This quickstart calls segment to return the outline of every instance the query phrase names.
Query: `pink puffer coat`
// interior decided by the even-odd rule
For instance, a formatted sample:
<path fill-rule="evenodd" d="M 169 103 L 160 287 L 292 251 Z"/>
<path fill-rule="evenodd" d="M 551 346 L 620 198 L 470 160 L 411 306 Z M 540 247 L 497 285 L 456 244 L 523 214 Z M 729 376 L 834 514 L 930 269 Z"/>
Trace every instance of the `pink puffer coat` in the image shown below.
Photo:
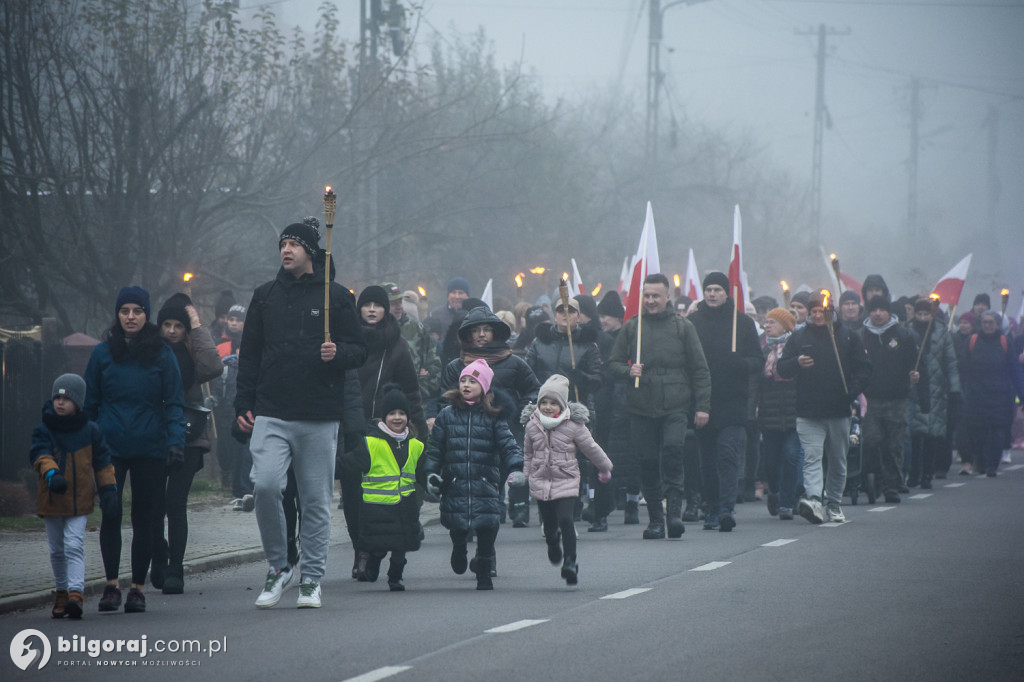
<path fill-rule="evenodd" d="M 543 501 L 578 496 L 581 475 L 576 457 L 577 448 L 602 472 L 612 470 L 612 462 L 593 438 L 586 425 L 589 420 L 589 412 L 586 406 L 572 401 L 569 405 L 570 417 L 551 430 L 544 428 L 539 419 L 540 415 L 536 405 L 530 404 L 523 411 L 521 420 L 526 426 L 524 445 L 524 473 L 528 479 L 530 494 L 534 499 Z"/>

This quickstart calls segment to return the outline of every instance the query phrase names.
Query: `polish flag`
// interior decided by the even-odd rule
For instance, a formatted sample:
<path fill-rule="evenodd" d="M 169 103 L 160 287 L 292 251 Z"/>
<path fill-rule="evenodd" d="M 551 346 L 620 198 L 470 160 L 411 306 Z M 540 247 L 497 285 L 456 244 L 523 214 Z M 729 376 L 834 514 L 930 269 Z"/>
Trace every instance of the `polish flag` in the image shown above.
<path fill-rule="evenodd" d="M 627 297 L 626 295 L 624 322 L 640 313 L 642 301 L 642 284 L 647 275 L 661 272 L 658 251 L 656 233 L 651 204 L 647 202 L 645 221 L 637 252 L 633 259 L 632 264 Z"/>
<path fill-rule="evenodd" d="M 630 274 L 629 265 L 630 257 L 625 255 L 622 267 L 620 277 L 618 288 L 618 292 L 621 298 L 627 290 L 628 292 L 628 278 Z"/>
<path fill-rule="evenodd" d="M 689 250 L 687 267 L 683 289 L 684 294 L 693 301 L 698 301 L 703 299 L 702 288 L 698 271 L 695 262 L 694 252 L 691 247 Z"/>
<path fill-rule="evenodd" d="M 580 294 L 586 294 L 587 292 L 584 287 L 583 281 L 574 258 L 571 259 L 572 273 L 572 288 Z"/>
<path fill-rule="evenodd" d="M 971 260 L 973 254 L 968 254 L 948 272 L 940 279 L 933 289 L 933 292 L 938 295 L 941 303 L 948 304 L 953 306 L 957 305 L 963 288 L 969 268 Z"/>
<path fill-rule="evenodd" d="M 860 295 L 862 288 L 862 283 L 840 269 L 839 278 L 846 290 L 851 290 Z M 832 254 L 827 254 L 823 246 L 819 245 L 820 251 L 825 262 L 826 268 L 830 275 L 830 279 L 835 276 L 831 258 Z"/>
<path fill-rule="evenodd" d="M 733 289 L 738 290 L 734 301 L 738 311 L 742 314 L 745 310 L 746 299 L 748 288 L 746 274 L 743 270 L 741 256 L 742 226 L 740 207 L 736 205 L 734 211 L 734 219 L 733 242 L 728 273 L 730 287 L 729 296 L 733 296 Z"/>
<path fill-rule="evenodd" d="M 489 309 L 493 310 L 493 295 L 492 291 L 493 287 L 493 279 L 489 279 L 480 298 L 480 300 L 486 304 Z"/>

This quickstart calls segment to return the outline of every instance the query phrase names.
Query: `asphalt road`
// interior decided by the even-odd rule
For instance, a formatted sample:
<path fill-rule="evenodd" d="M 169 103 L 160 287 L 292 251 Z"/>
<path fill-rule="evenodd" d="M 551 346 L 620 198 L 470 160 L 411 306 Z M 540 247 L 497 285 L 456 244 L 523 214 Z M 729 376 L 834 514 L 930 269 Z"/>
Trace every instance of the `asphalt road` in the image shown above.
<path fill-rule="evenodd" d="M 256 680 L 588 680 L 1023 680 L 1024 672 L 1024 466 L 992 479 L 956 476 L 938 483 L 931 495 L 892 506 L 846 506 L 847 524 L 812 526 L 801 519 L 785 523 L 769 516 L 761 503 L 738 506 L 738 527 L 730 534 L 706 531 L 691 523 L 680 541 L 642 541 L 641 526 L 622 526 L 620 511 L 606 534 L 588 534 L 579 523 L 580 585 L 568 588 L 548 562 L 538 526 L 517 530 L 505 525 L 498 536 L 498 576 L 494 592 L 476 592 L 472 575 L 455 576 L 447 565 L 451 545 L 442 527 L 429 528 L 423 550 L 409 556 L 405 593 L 389 593 L 383 576 L 376 585 L 349 579 L 350 555 L 334 552 L 323 588 L 323 609 L 295 610 L 296 589 L 289 590 L 276 608 L 262 612 L 253 607 L 265 572 L 264 564 L 250 564 L 192 577 L 183 596 L 167 597 L 150 590 L 148 613 L 99 615 L 93 599 L 82 622 L 51 621 L 48 608 L 0 616 L 0 639 L 6 646 L 24 629 L 40 630 L 51 644 L 51 657 L 44 669 L 22 672 L 0 651 L 0 680 L 40 679 L 86 662 L 73 673 L 76 680 L 143 679 Z M 151 651 L 158 641 L 199 640 L 202 653 L 81 653 L 61 651 L 75 635 L 99 642 L 145 637 Z M 106 664 L 134 664 L 129 671 L 113 670 Z M 29 638 L 29 645 L 41 650 L 39 638 Z M 207 652 L 214 640 L 222 651 Z"/>

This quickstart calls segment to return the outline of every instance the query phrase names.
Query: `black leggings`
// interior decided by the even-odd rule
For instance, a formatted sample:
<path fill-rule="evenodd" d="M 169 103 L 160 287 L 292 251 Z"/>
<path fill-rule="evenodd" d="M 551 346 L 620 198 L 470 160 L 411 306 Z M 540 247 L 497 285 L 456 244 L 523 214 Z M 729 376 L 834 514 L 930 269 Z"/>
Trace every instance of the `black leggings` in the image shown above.
<path fill-rule="evenodd" d="M 576 557 L 576 548 L 577 542 L 573 518 L 576 498 L 570 497 L 537 502 L 538 508 L 542 523 L 547 544 L 557 543 L 560 533 L 564 558 L 568 561 L 574 561 Z"/>
<path fill-rule="evenodd" d="M 124 487 L 127 477 L 131 472 L 131 522 L 132 526 L 131 565 L 132 583 L 140 585 L 145 583 L 152 556 L 153 530 L 155 511 L 162 502 L 165 467 L 165 459 L 148 457 L 128 458 L 113 457 L 118 495 L 118 512 L 114 517 L 103 516 L 100 531 L 101 554 L 107 580 L 118 580 L 122 545 L 121 528 L 121 506 Z"/>
<path fill-rule="evenodd" d="M 476 538 L 476 555 L 480 557 L 491 557 L 495 556 L 495 543 L 498 527 L 473 528 Z M 451 529 L 450 536 L 454 546 L 464 546 L 467 544 L 468 530 L 457 530 Z"/>
<path fill-rule="evenodd" d="M 186 447 L 184 464 L 166 475 L 165 495 L 156 505 L 154 516 L 154 543 L 152 553 L 154 565 L 165 561 L 171 566 L 181 566 L 183 560 L 188 537 L 187 502 L 194 476 L 203 465 L 204 448 Z M 167 535 L 165 540 L 164 531 L 164 520 L 166 516 Z"/>

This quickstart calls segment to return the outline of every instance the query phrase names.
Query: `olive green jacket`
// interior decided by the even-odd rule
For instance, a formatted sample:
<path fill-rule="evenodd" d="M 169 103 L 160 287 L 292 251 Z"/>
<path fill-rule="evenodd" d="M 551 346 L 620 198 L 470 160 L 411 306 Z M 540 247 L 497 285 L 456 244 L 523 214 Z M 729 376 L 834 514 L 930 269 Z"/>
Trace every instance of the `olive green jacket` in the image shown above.
<path fill-rule="evenodd" d="M 610 373 L 617 378 L 627 380 L 626 397 L 627 412 L 642 416 L 657 417 L 676 412 L 683 412 L 691 416 L 696 411 L 710 413 L 711 380 L 708 366 L 696 330 L 690 322 L 677 316 L 671 309 L 657 314 L 643 313 L 641 363 L 645 367 L 637 389 L 634 379 L 629 377 L 630 364 L 636 360 L 637 333 L 638 318 L 634 317 L 626 322 L 618 336 L 608 364 Z"/>

